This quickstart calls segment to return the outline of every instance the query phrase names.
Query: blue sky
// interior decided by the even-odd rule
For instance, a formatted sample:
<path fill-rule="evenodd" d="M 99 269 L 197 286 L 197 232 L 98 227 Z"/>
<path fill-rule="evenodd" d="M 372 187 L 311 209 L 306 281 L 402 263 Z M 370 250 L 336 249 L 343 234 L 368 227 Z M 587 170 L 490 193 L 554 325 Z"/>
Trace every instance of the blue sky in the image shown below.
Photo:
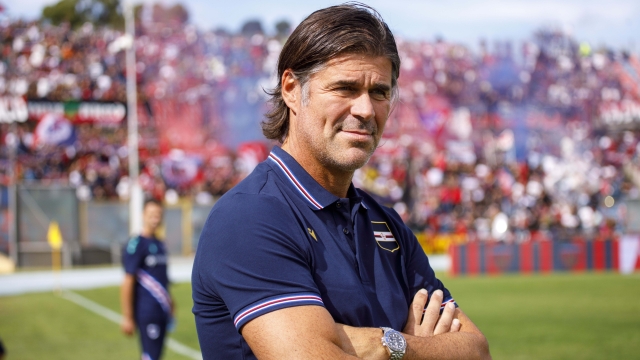
<path fill-rule="evenodd" d="M 380 12 L 396 35 L 412 39 L 434 39 L 437 35 L 449 40 L 475 46 L 481 37 L 491 41 L 508 39 L 518 41 L 528 38 L 535 29 L 546 26 L 564 29 L 581 41 L 587 41 L 595 46 L 606 44 L 617 49 L 624 48 L 640 53 L 640 0 L 557 0 L 452 0 L 448 1 L 434 0 L 363 0 Z M 192 22 L 203 28 L 225 27 L 230 30 L 237 30 L 247 19 L 260 19 L 267 30 L 272 30 L 277 20 L 286 19 L 295 24 L 316 9 L 343 2 L 324 0 L 307 1 L 293 0 L 237 0 L 233 1 L 205 0 L 182 0 L 190 13 Z M 10 17 L 36 18 L 44 6 L 56 2 L 56 0 L 24 0 L 16 1 L 0 0 L 4 5 Z M 159 2 L 155 0 L 133 0 L 136 2 Z M 168 4 L 173 4 L 177 1 L 159 1 Z"/>

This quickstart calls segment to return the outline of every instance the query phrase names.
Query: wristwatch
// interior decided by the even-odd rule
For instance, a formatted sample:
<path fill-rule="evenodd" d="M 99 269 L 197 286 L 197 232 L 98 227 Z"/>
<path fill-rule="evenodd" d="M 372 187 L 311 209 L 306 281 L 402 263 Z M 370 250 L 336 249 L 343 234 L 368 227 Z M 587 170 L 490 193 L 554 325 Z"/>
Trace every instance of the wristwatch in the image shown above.
<path fill-rule="evenodd" d="M 381 327 L 383 331 L 382 341 L 382 345 L 386 347 L 390 354 L 390 360 L 398 360 L 402 359 L 405 353 L 407 345 L 406 341 L 402 333 L 391 328 Z"/>

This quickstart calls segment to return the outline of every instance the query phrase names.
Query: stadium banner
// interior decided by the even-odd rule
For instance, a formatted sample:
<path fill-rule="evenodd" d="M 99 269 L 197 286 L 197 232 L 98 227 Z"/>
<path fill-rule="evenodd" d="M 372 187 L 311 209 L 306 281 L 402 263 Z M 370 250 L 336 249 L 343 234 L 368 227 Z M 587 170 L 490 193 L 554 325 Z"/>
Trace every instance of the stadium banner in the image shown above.
<path fill-rule="evenodd" d="M 125 118 L 127 113 L 127 109 L 125 104 L 117 102 L 77 101 L 58 102 L 37 100 L 26 100 L 22 97 L 4 97 L 0 96 L 0 123 L 24 122 L 30 120 L 38 121 L 48 114 L 59 116 L 63 116 L 74 123 L 83 122 L 98 123 L 104 125 L 118 125 L 122 123 Z"/>
<path fill-rule="evenodd" d="M 619 251 L 619 269 L 621 274 L 629 274 L 640 270 L 640 235 L 627 234 L 629 235 L 623 235 L 620 240 Z"/>
<path fill-rule="evenodd" d="M 601 125 L 612 130 L 631 129 L 636 129 L 640 128 L 640 103 L 629 99 L 625 99 L 618 102 L 604 101 L 599 105 L 599 109 L 600 117 L 599 121 Z"/>
<path fill-rule="evenodd" d="M 428 255 L 437 254 L 446 254 L 451 246 L 455 244 L 462 244 L 468 242 L 468 236 L 464 234 L 429 233 L 419 232 L 420 233 L 415 233 L 415 235 L 424 252 Z"/>
<path fill-rule="evenodd" d="M 76 131 L 72 123 L 63 116 L 53 114 L 49 113 L 42 117 L 42 118 L 37 125 L 34 132 L 34 144 L 39 148 L 46 145 L 61 146 L 65 146 L 72 145 L 77 139 Z"/>
<path fill-rule="evenodd" d="M 45 101 L 27 100 L 28 118 L 32 120 L 39 120 L 47 114 L 62 116 L 75 123 L 97 123 L 105 125 L 118 125 L 122 123 L 125 118 L 127 113 L 127 109 L 125 104 L 118 102 L 94 102 L 96 101 L 82 102 L 73 101 L 65 102 L 55 102 Z"/>
<path fill-rule="evenodd" d="M 535 273 L 596 271 L 615 270 L 619 269 L 620 247 L 619 240 L 598 240 L 594 241 L 574 241 L 570 242 L 534 241 L 517 244 L 491 243 L 475 241 L 464 244 L 452 245 L 448 248 L 452 263 L 450 271 L 452 275 L 471 275 L 513 273 Z"/>
<path fill-rule="evenodd" d="M 173 149 L 165 156 L 162 159 L 160 168 L 162 177 L 169 187 L 190 186 L 200 174 L 200 167 L 202 163 L 202 159 L 198 155 L 188 154 L 181 150 L 177 149 Z"/>

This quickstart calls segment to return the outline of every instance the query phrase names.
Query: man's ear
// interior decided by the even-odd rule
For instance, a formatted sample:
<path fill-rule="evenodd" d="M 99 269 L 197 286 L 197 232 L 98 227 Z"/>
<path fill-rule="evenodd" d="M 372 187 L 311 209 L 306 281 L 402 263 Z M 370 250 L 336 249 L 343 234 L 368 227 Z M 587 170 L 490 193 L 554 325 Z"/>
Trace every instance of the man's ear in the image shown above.
<path fill-rule="evenodd" d="M 284 101 L 293 114 L 297 114 L 299 107 L 301 104 L 301 88 L 300 83 L 291 70 L 288 69 L 283 72 L 281 83 L 281 89 L 282 97 Z"/>

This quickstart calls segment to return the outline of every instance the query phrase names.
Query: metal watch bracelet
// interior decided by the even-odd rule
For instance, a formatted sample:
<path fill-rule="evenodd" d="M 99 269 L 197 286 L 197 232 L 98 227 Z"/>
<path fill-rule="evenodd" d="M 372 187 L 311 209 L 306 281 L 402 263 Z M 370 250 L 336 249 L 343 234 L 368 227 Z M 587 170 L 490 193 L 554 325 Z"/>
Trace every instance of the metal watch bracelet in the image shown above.
<path fill-rule="evenodd" d="M 385 327 L 380 327 L 383 331 L 383 335 L 381 339 L 382 343 L 387 349 L 390 355 L 390 360 L 400 360 L 404 357 L 406 349 L 406 341 L 401 333 L 391 328 Z M 389 332 L 397 333 L 402 339 L 403 347 L 402 345 L 402 350 L 393 350 L 389 345 L 386 340 L 387 334 Z"/>

